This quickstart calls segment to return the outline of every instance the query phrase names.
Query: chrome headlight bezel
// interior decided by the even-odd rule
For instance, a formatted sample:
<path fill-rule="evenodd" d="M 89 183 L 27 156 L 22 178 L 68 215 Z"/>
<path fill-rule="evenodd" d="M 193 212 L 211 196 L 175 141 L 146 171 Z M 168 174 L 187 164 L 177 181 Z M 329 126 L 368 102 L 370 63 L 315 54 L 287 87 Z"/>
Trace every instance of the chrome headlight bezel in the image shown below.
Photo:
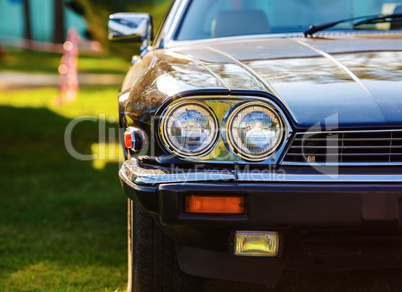
<path fill-rule="evenodd" d="M 287 133 L 287 128 L 285 124 L 284 119 L 280 113 L 269 103 L 264 102 L 260 101 L 248 101 L 238 105 L 228 112 L 225 118 L 226 122 L 225 129 L 225 140 L 228 146 L 233 153 L 238 156 L 244 160 L 254 162 L 264 161 L 272 156 L 272 154 L 276 152 L 282 143 L 286 131 Z M 269 150 L 261 154 L 256 154 L 248 153 L 236 142 L 237 138 L 234 136 L 234 132 L 233 125 L 240 113 L 250 107 L 259 107 L 269 111 L 275 118 L 279 125 L 279 135 L 276 140 L 273 146 L 269 148 Z"/>
<path fill-rule="evenodd" d="M 218 120 L 213 110 L 204 103 L 196 100 L 184 100 L 186 101 L 177 102 L 170 106 L 164 111 L 160 120 L 159 129 L 159 134 L 164 146 L 168 151 L 177 156 L 181 158 L 197 158 L 202 157 L 209 154 L 214 148 L 219 136 L 219 125 Z M 206 114 L 209 115 L 209 120 L 213 125 L 213 132 L 210 137 L 208 145 L 202 149 L 198 151 L 185 151 L 176 146 L 174 142 L 172 141 L 168 132 L 168 127 L 170 119 L 176 111 L 182 107 L 189 106 L 192 105 L 198 107 L 205 111 Z"/>
<path fill-rule="evenodd" d="M 293 130 L 283 110 L 272 99 L 265 97 L 241 95 L 243 96 L 221 96 L 217 95 L 205 96 L 199 96 L 195 95 L 181 98 L 174 100 L 173 98 L 165 103 L 159 110 L 159 120 L 157 126 L 157 134 L 160 145 L 166 152 L 169 155 L 180 160 L 195 163 L 228 164 L 235 164 L 244 165 L 248 164 L 273 165 L 280 163 L 281 157 L 293 132 Z M 227 131 L 227 125 L 230 117 L 239 107 L 249 103 L 255 103 L 267 107 L 274 112 L 279 119 L 282 129 L 282 134 L 278 142 L 269 154 L 256 157 L 251 157 L 240 153 L 230 146 Z M 218 130 L 218 134 L 210 144 L 210 147 L 197 155 L 182 153 L 169 145 L 164 128 L 166 124 L 166 119 L 171 111 L 180 106 L 193 103 L 202 106 L 208 110 L 214 118 L 216 126 Z"/>

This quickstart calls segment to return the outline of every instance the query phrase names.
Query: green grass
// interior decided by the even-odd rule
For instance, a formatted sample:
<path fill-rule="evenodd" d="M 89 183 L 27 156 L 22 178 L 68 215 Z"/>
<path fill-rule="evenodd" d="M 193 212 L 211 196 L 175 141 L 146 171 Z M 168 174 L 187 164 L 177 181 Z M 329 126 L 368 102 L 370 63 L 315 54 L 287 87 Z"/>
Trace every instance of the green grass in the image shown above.
<path fill-rule="evenodd" d="M 81 161 L 71 158 L 64 145 L 64 130 L 73 117 L 84 115 L 97 115 L 102 112 L 107 119 L 117 112 L 117 88 L 99 89 L 82 89 L 75 104 L 56 107 L 51 102 L 57 92 L 53 89 L 42 89 L 27 91 L 0 93 L 0 133 L 0 163 L 0 291 L 124 291 L 127 282 L 126 269 L 126 199 L 120 188 L 117 175 L 118 163 L 113 159 L 106 159 L 102 167 L 95 168 L 93 161 Z M 102 120 L 97 122 L 82 122 L 73 130 L 73 144 L 80 153 L 93 154 L 93 146 L 99 143 L 98 127 Z M 116 133 L 116 124 L 106 122 L 106 132 Z"/>
<path fill-rule="evenodd" d="M 97 145 L 108 144 L 110 138 L 115 136 L 116 124 L 108 122 L 110 117 L 115 117 L 117 106 L 116 100 L 117 88 L 110 87 L 101 89 L 82 88 L 75 104 L 56 106 L 51 103 L 57 93 L 55 89 L 47 88 L 0 93 L 0 145 L 1 149 L 0 156 L 0 291 L 125 291 L 127 278 L 126 209 L 126 199 L 120 188 L 117 176 L 119 166 L 115 158 L 106 156 L 106 160 L 90 161 L 79 161 L 69 155 L 64 145 L 64 130 L 71 120 L 82 115 L 103 116 L 107 121 L 81 122 L 73 131 L 73 144 L 80 153 L 87 154 L 103 152 L 102 148 L 95 149 Z M 204 282 L 204 292 L 241 291 L 276 291 L 399 291 L 402 284 L 400 276 L 401 270 L 386 271 L 329 273 L 286 273 L 275 290 L 258 286 L 210 280 Z M 104 122 L 106 130 L 112 134 L 103 141 L 99 141 L 99 126 Z"/>
<path fill-rule="evenodd" d="M 33 73 L 51 73 L 58 74 L 58 67 L 60 64 L 62 54 L 43 52 L 21 49 L 7 49 L 4 59 L 0 60 L 0 71 L 28 72 Z M 107 56 L 109 57 L 86 56 L 79 56 L 78 63 L 78 68 L 80 72 L 87 73 L 95 73 L 102 74 L 100 73 L 117 74 L 125 74 L 130 66 L 129 60 L 125 60 L 115 57 Z"/>

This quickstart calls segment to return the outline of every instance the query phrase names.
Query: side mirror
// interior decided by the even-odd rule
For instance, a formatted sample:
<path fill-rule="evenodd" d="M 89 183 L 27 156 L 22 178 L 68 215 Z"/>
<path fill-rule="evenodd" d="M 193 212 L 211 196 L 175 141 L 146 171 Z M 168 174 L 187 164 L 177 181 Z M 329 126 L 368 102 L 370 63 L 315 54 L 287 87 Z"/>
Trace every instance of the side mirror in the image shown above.
<path fill-rule="evenodd" d="M 153 25 L 152 18 L 149 14 L 137 13 L 117 13 L 111 15 L 109 19 L 108 25 L 109 29 L 109 40 L 121 42 L 142 43 L 141 50 L 146 49 L 153 38 Z"/>

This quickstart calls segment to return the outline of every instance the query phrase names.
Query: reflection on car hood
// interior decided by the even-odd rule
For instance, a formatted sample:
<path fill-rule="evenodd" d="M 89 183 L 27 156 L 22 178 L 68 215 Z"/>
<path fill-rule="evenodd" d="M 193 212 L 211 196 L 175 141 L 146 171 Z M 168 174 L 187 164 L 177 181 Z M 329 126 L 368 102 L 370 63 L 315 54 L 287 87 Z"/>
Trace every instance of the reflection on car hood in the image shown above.
<path fill-rule="evenodd" d="M 340 36 L 322 39 L 288 38 L 219 40 L 173 48 L 151 51 L 130 70 L 123 85 L 123 92 L 129 92 L 129 98 L 123 97 L 127 100 L 124 111 L 135 119 L 149 123 L 156 111 L 169 97 L 179 95 L 184 92 L 198 90 L 210 90 L 226 95 L 235 90 L 249 90 L 265 91 L 277 96 L 289 113 L 295 126 L 305 129 L 317 124 L 329 127 L 389 127 L 402 125 L 402 35 L 390 34 L 362 36 Z"/>
<path fill-rule="evenodd" d="M 208 72 L 207 76 L 213 76 L 220 83 L 214 87 L 225 87 L 229 90 L 242 89 L 264 90 L 270 92 L 282 100 L 298 126 L 309 127 L 318 123 L 327 124 L 339 121 L 339 125 L 357 126 L 402 125 L 402 36 L 383 35 L 376 38 L 360 37 L 352 37 L 332 39 L 259 39 L 238 41 L 212 42 L 203 45 L 174 49 L 175 53 L 179 53 L 192 60 Z"/>

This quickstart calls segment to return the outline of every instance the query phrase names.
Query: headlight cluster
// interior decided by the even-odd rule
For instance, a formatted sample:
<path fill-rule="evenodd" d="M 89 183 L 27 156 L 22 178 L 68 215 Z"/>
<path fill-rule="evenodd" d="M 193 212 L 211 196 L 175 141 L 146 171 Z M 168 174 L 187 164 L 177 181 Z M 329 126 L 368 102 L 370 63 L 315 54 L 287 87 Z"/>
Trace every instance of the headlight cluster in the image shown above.
<path fill-rule="evenodd" d="M 228 119 L 226 130 L 227 140 L 229 145 L 235 153 L 247 160 L 257 161 L 265 159 L 275 150 L 282 140 L 283 132 L 283 124 L 281 119 L 275 111 L 269 106 L 263 103 L 250 102 L 238 107 L 238 108 L 233 111 Z"/>
<path fill-rule="evenodd" d="M 280 113 L 270 104 L 260 101 L 247 101 L 237 100 L 228 105 L 228 103 L 214 103 L 214 111 L 207 103 L 193 99 L 188 99 L 174 103 L 165 110 L 160 121 L 160 135 L 164 145 L 172 153 L 183 158 L 194 158 L 206 156 L 214 149 L 221 140 L 233 155 L 247 161 L 263 161 L 270 157 L 282 143 L 286 126 Z M 222 107 L 227 104 L 227 109 Z M 218 139 L 221 133 L 222 139 Z"/>
<path fill-rule="evenodd" d="M 162 136 L 166 144 L 171 150 L 174 153 L 180 156 L 187 157 L 195 157 L 204 155 L 209 152 L 213 146 L 218 136 L 218 122 L 216 117 L 212 110 L 200 102 L 193 101 L 189 103 L 179 103 L 169 108 L 162 122 Z"/>

